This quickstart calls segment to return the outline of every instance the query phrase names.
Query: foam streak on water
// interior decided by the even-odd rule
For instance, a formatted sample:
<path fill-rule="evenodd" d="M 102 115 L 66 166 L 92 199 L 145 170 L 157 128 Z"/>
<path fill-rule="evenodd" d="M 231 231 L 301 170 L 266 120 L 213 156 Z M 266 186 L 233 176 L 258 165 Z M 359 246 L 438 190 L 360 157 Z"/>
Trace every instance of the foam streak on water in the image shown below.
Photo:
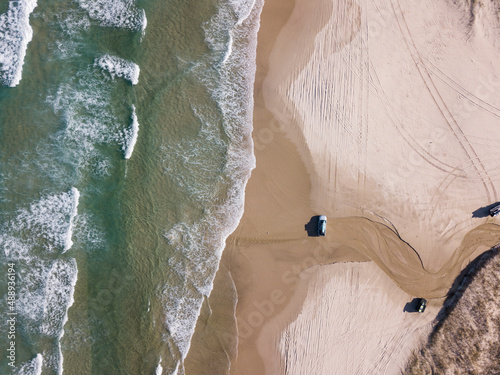
<path fill-rule="evenodd" d="M 158 364 L 155 370 L 155 375 L 162 375 L 163 371 L 163 367 L 161 365 L 161 356 Z"/>
<path fill-rule="evenodd" d="M 136 113 L 136 109 L 134 105 L 132 107 L 133 111 L 132 116 L 132 123 L 129 129 L 125 130 L 125 141 L 123 146 L 124 154 L 125 159 L 130 159 L 132 154 L 138 137 L 139 125 Z"/>
<path fill-rule="evenodd" d="M 37 354 L 33 359 L 21 365 L 15 372 L 16 375 L 41 375 L 42 371 L 43 357 L 41 354 Z"/>
<path fill-rule="evenodd" d="M 63 250 L 65 251 L 69 250 L 72 246 L 73 245 L 72 238 L 74 222 L 74 220 L 77 214 L 77 210 L 80 194 L 78 190 L 74 187 L 72 187 L 70 195 L 72 200 L 71 205 L 71 210 L 68 229 L 64 243 L 64 247 Z"/>
<path fill-rule="evenodd" d="M 146 16 L 144 10 L 138 9 L 135 5 L 135 1 L 131 0 L 78 0 L 80 7 L 86 10 L 90 17 L 100 22 L 101 26 L 116 27 L 129 29 L 132 31 L 140 31 L 144 32 L 147 24 Z"/>
<path fill-rule="evenodd" d="M 139 79 L 140 69 L 138 65 L 134 63 L 124 59 L 106 54 L 96 59 L 95 64 L 110 74 L 112 78 L 119 77 L 129 80 L 133 85 L 137 84 Z"/>
<path fill-rule="evenodd" d="M 37 0 L 21 0 L 17 1 L 9 1 L 8 11 L 0 16 L 0 80 L 5 86 L 14 87 L 18 85 L 22 77 L 22 68 L 28 43 L 32 40 L 33 35 L 33 31 L 29 23 L 29 17 L 37 5 Z"/>

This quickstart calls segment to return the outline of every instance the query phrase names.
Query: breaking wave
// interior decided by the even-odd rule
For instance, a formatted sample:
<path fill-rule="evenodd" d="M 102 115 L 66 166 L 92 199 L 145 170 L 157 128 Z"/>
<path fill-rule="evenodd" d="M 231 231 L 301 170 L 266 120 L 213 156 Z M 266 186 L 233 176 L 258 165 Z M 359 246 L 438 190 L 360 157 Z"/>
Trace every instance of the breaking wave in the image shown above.
<path fill-rule="evenodd" d="M 139 126 L 134 105 L 132 113 L 132 123 L 130 127 L 125 126 L 126 118 L 123 114 L 130 110 L 122 100 L 118 105 L 112 105 L 110 98 L 114 92 L 114 84 L 100 79 L 98 72 L 89 67 L 89 70 L 80 72 L 74 82 L 70 82 L 60 85 L 55 93 L 47 98 L 47 102 L 52 104 L 55 114 L 61 117 L 64 127 L 54 136 L 53 143 L 64 150 L 66 160 L 70 162 L 75 166 L 78 173 L 85 169 L 90 167 L 96 175 L 107 175 L 111 162 L 107 155 L 102 154 L 101 145 L 115 144 L 121 148 L 126 156 L 131 156 L 136 141 Z M 94 160 L 99 160 L 98 164 Z"/>
<path fill-rule="evenodd" d="M 163 367 L 161 365 L 161 357 L 159 361 L 159 362 L 155 370 L 155 375 L 162 375 L 163 371 Z"/>
<path fill-rule="evenodd" d="M 23 328 L 32 335 L 45 338 L 54 342 L 53 348 L 43 351 L 44 366 L 62 374 L 63 359 L 60 347 L 60 340 L 63 334 L 63 327 L 67 320 L 67 311 L 73 303 L 73 295 L 77 277 L 77 265 L 74 259 L 62 254 L 72 246 L 73 222 L 77 214 L 79 191 L 73 187 L 69 192 L 45 196 L 25 209 L 18 210 L 17 216 L 2 226 L 0 237 L 0 246 L 3 250 L 2 261 L 15 263 L 18 274 L 16 312 Z M 39 373 L 43 355 L 39 354 L 35 359 L 23 365 L 27 372 Z"/>
<path fill-rule="evenodd" d="M 134 31 L 144 31 L 147 25 L 147 21 L 145 11 L 136 7 L 134 0 L 78 0 L 80 7 L 86 10 L 90 17 L 100 22 L 102 26 L 125 28 Z"/>
<path fill-rule="evenodd" d="M 132 116 L 132 123 L 129 129 L 126 130 L 124 139 L 125 139 L 123 147 L 125 159 L 130 159 L 132 154 L 138 137 L 139 125 L 137 117 L 136 112 L 135 106 L 132 106 L 133 111 Z"/>
<path fill-rule="evenodd" d="M 138 65 L 134 63 L 124 59 L 106 54 L 96 59 L 95 64 L 110 74 L 112 78 L 119 77 L 129 80 L 133 85 L 137 84 L 139 79 L 140 69 Z"/>
<path fill-rule="evenodd" d="M 37 0 L 21 0 L 17 1 L 9 1 L 9 6 L 7 12 L 0 15 L 0 79 L 3 84 L 10 87 L 14 87 L 18 85 L 22 77 L 22 69 L 28 44 L 32 39 L 33 35 L 33 31 L 29 23 L 29 17 L 37 5 Z"/>
<path fill-rule="evenodd" d="M 16 375 L 41 375 L 42 371 L 43 357 L 41 354 L 37 354 L 33 359 L 21 365 L 14 373 Z"/>
<path fill-rule="evenodd" d="M 44 240 L 44 248 L 51 252 L 59 248 L 63 252 L 71 248 L 73 243 L 71 239 L 73 231 L 73 222 L 77 212 L 78 201 L 80 195 L 78 190 L 74 187 L 68 192 L 55 195 L 46 196 L 34 203 L 27 209 L 20 210 L 16 218 L 11 225 L 11 229 L 6 231 L 8 233 L 14 231 L 20 235 L 19 240 L 24 237 L 25 244 L 33 245 L 37 238 Z M 9 246 L 10 242 L 6 242 L 6 233 L 0 237 L 0 243 L 4 243 L 4 251 L 7 258 L 21 256 L 18 252 L 21 247 Z"/>
<path fill-rule="evenodd" d="M 47 336 L 56 339 L 57 352 L 51 353 L 48 357 L 48 365 L 52 368 L 57 369 L 58 374 L 63 374 L 63 356 L 60 341 L 64 334 L 64 326 L 68 319 L 68 311 L 74 302 L 74 291 L 77 280 L 77 265 L 75 259 L 71 258 L 67 260 L 56 260 L 52 265 L 46 283 L 43 304 L 43 320 L 41 328 L 41 332 Z"/>

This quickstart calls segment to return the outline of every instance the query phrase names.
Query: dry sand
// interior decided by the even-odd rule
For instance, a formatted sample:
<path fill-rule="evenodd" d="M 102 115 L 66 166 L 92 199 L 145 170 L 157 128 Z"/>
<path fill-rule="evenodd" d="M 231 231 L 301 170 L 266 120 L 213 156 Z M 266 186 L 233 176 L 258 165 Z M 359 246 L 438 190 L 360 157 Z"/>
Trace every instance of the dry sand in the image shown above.
<path fill-rule="evenodd" d="M 322 374 L 327 375 L 340 374 L 387 374 L 396 373 L 405 365 L 405 361 L 419 340 L 426 338 L 432 326 L 431 322 L 438 309 L 435 305 L 429 307 L 425 314 L 407 313 L 402 311 L 408 302 L 409 296 L 398 288 L 373 262 L 348 263 L 320 266 L 312 270 L 306 297 L 300 315 L 283 332 L 277 344 L 279 354 L 272 363 L 281 365 L 271 369 L 266 369 L 268 374 Z"/>
<path fill-rule="evenodd" d="M 254 137 L 257 165 L 247 186 L 244 218 L 229 239 L 211 297 L 205 302 L 186 363 L 186 374 L 304 374 L 397 373 L 418 338 L 427 334 L 449 288 L 462 269 L 479 254 L 500 242 L 500 220 L 487 217 L 485 207 L 498 201 L 500 189 L 500 80 L 498 20 L 487 6 L 470 9 L 446 0 L 403 1 L 391 0 L 266 0 L 259 30 L 255 92 Z M 430 299 L 428 310 L 422 315 L 402 311 L 405 305 L 416 296 Z M 310 237 L 305 229 L 314 230 L 314 215 L 328 215 L 327 237 Z M 339 262 L 374 261 L 370 263 L 339 264 Z M 207 360 L 218 365 L 206 366 Z"/>

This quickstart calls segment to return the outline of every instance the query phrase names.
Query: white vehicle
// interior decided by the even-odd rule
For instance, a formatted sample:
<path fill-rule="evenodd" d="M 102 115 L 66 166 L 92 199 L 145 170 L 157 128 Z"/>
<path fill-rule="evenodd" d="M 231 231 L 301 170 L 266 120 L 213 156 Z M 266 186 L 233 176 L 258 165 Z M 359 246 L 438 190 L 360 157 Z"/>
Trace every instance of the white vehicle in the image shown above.
<path fill-rule="evenodd" d="M 320 215 L 318 221 L 318 235 L 321 236 L 325 236 L 326 232 L 327 217 L 324 215 Z"/>

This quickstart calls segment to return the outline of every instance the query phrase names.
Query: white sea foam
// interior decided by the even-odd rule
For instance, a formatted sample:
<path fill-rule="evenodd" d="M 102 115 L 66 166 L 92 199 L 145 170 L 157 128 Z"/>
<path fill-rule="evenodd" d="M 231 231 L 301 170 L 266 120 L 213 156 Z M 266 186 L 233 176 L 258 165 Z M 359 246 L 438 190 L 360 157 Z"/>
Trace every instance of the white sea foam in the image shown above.
<path fill-rule="evenodd" d="M 228 60 L 231 55 L 232 51 L 233 39 L 232 35 L 230 32 L 228 44 L 226 48 L 226 52 L 222 61 L 223 64 L 225 64 Z"/>
<path fill-rule="evenodd" d="M 140 69 L 138 65 L 130 61 L 118 57 L 105 54 L 95 60 L 95 65 L 99 66 L 110 74 L 112 78 L 119 77 L 129 80 L 133 85 L 137 84 L 139 79 Z"/>
<path fill-rule="evenodd" d="M 105 237 L 104 233 L 102 229 L 104 225 L 102 223 L 100 219 L 95 215 L 93 215 L 88 212 L 79 214 L 75 217 L 74 225 L 77 230 L 75 234 L 75 238 L 79 244 L 84 244 L 85 250 L 95 250 L 101 248 L 105 245 Z"/>
<path fill-rule="evenodd" d="M 125 159 L 130 159 L 132 154 L 138 137 L 139 125 L 136 113 L 136 109 L 134 105 L 132 107 L 133 111 L 132 116 L 132 123 L 129 129 L 126 130 L 125 133 L 123 148 L 124 154 Z"/>
<path fill-rule="evenodd" d="M 214 84 L 213 77 L 205 77 L 205 71 L 201 69 L 199 78 L 209 89 L 223 114 L 223 133 L 230 140 L 223 143 L 219 128 L 206 112 L 193 109 L 202 124 L 199 134 L 205 143 L 191 140 L 194 144 L 181 144 L 165 148 L 166 154 L 166 172 L 177 168 L 196 171 L 196 177 L 191 181 L 189 173 L 180 172 L 184 178 L 176 180 L 176 175 L 168 172 L 168 176 L 193 195 L 192 203 L 200 202 L 204 210 L 204 217 L 194 223 L 179 223 L 165 233 L 168 243 L 175 249 L 174 254 L 169 260 L 173 279 L 166 285 L 161 297 L 165 313 L 165 323 L 169 331 L 164 337 L 171 353 L 177 353 L 181 359 L 176 365 L 182 373 L 183 361 L 190 348 L 191 340 L 204 298 L 208 297 L 212 289 L 214 276 L 218 266 L 226 238 L 235 230 L 243 213 L 245 185 L 255 164 L 251 134 L 252 129 L 253 87 L 255 67 L 256 39 L 263 0 L 223 2 L 218 12 L 204 28 L 206 41 L 213 52 L 213 65 L 218 66 L 221 78 Z M 206 143 L 210 143 L 210 157 L 204 157 Z M 206 203 L 216 198 L 219 204 L 206 207 Z M 220 153 L 221 160 L 217 159 L 219 149 L 224 152 Z"/>
<path fill-rule="evenodd" d="M 63 41 L 68 43 L 69 39 L 80 39 L 83 33 L 88 33 L 91 25 L 89 17 L 85 15 L 83 15 L 81 10 L 69 8 L 70 9 L 61 9 L 61 13 L 56 16 L 59 20 L 59 25 L 64 36 Z"/>
<path fill-rule="evenodd" d="M 31 248 L 30 244 L 15 236 L 8 233 L 10 229 L 3 227 L 5 228 L 1 228 L 3 233 L 0 233 L 0 248 L 2 249 L 4 258 L 8 260 L 26 260 L 29 256 L 29 252 Z"/>
<path fill-rule="evenodd" d="M 64 247 L 63 250 L 66 251 L 70 249 L 72 247 L 73 243 L 72 238 L 73 232 L 74 220 L 77 214 L 77 209 L 79 201 L 80 194 L 78 190 L 74 187 L 72 187 L 71 192 L 71 196 L 72 200 L 71 205 L 71 210 L 68 229 L 64 243 Z"/>
<path fill-rule="evenodd" d="M 80 81 L 61 85 L 53 96 L 48 96 L 47 101 L 53 105 L 54 111 L 64 121 L 65 127 L 55 135 L 54 141 L 61 147 L 65 146 L 67 153 L 67 159 L 73 163 L 78 171 L 88 166 L 88 161 L 99 156 L 97 149 L 98 145 L 106 144 L 114 140 L 119 133 L 119 129 L 117 125 L 117 120 L 109 106 L 109 99 L 110 91 L 94 78 L 89 74 L 82 74 Z"/>
<path fill-rule="evenodd" d="M 177 375 L 179 370 L 180 363 L 177 363 L 175 370 L 173 371 L 171 375 Z"/>
<path fill-rule="evenodd" d="M 51 261 L 32 255 L 31 259 L 22 265 L 18 263 L 18 269 L 21 281 L 18 286 L 17 295 L 18 299 L 16 305 L 19 317 L 23 324 L 24 329 L 33 334 L 44 336 L 52 340 L 54 345 L 43 353 L 45 366 L 62 375 L 63 365 L 63 356 L 60 341 L 64 333 L 63 328 L 68 318 L 68 310 L 73 303 L 74 290 L 77 280 L 77 270 L 76 261 L 72 258 L 58 259 Z"/>
<path fill-rule="evenodd" d="M 37 354 L 34 358 L 27 362 L 23 364 L 15 370 L 14 374 L 17 375 L 41 375 L 42 371 L 43 357 L 41 354 Z"/>
<path fill-rule="evenodd" d="M 63 333 L 63 327 L 67 319 L 67 312 L 73 301 L 73 295 L 77 277 L 76 261 L 72 258 L 67 258 L 61 254 L 72 245 L 71 238 L 74 222 L 76 218 L 79 193 L 75 187 L 68 192 L 44 196 L 26 208 L 17 211 L 17 216 L 0 227 L 0 246 L 3 250 L 2 259 L 15 262 L 19 281 L 16 286 L 16 309 L 24 330 L 31 335 L 42 335 L 54 341 L 53 349 L 43 351 L 44 366 L 62 374 L 62 354 L 59 343 Z M 35 362 L 26 363 L 26 369 L 32 369 L 36 373 L 40 371 L 42 355 L 38 355 Z"/>
<path fill-rule="evenodd" d="M 60 345 L 60 341 L 64 332 L 63 328 L 68 318 L 67 313 L 74 300 L 73 296 L 77 278 L 77 271 L 76 262 L 73 258 L 51 261 L 32 254 L 22 262 L 17 260 L 17 270 L 20 280 L 17 286 L 17 296 L 16 307 L 18 314 L 18 319 L 22 321 L 23 329 L 33 335 L 42 335 L 52 340 L 54 344 L 52 348 L 43 352 L 45 367 L 51 369 L 59 374 L 62 374 L 63 357 Z M 26 364 L 26 368 L 38 369 L 32 362 Z M 41 364 L 41 354 L 36 361 Z"/>
<path fill-rule="evenodd" d="M 234 0 L 236 1 L 232 1 L 234 7 L 236 11 L 238 19 L 237 24 L 239 26 L 250 17 L 252 11 L 255 7 L 256 3 L 257 0 L 248 1 Z"/>
<path fill-rule="evenodd" d="M 204 25 L 205 39 L 209 45 L 214 51 L 218 51 L 224 53 L 222 60 L 223 65 L 227 62 L 232 52 L 233 48 L 234 37 L 233 33 L 238 33 L 240 29 L 248 30 L 252 33 L 251 27 L 242 27 L 244 22 L 251 17 L 253 11 L 262 5 L 257 4 L 257 0 L 230 0 L 223 6 L 221 6 L 215 16 L 209 22 Z M 255 48 L 249 45 L 250 49 Z M 240 49 L 240 52 L 247 52 Z"/>
<path fill-rule="evenodd" d="M 77 265 L 75 259 L 71 258 L 68 260 L 56 260 L 52 265 L 46 283 L 44 294 L 43 322 L 41 328 L 42 333 L 46 335 L 57 339 L 57 346 L 58 352 L 53 354 L 54 360 L 52 367 L 57 369 L 58 374 L 63 374 L 63 357 L 60 342 L 64 334 L 64 326 L 68 319 L 68 311 L 74 302 L 74 291 L 77 280 Z"/>
<path fill-rule="evenodd" d="M 0 15 L 0 79 L 3 84 L 10 87 L 14 87 L 18 85 L 22 77 L 22 71 L 28 43 L 32 40 L 33 35 L 33 31 L 29 23 L 29 17 L 37 5 L 37 0 L 21 0 L 17 1 L 9 1 L 9 6 L 7 12 Z"/>
<path fill-rule="evenodd" d="M 42 332 L 47 336 L 58 337 L 61 335 L 62 329 L 67 320 L 67 310 L 74 302 L 73 297 L 74 289 L 77 279 L 77 267 L 76 262 L 72 257 L 68 260 L 57 260 L 51 265 L 45 285 L 44 291 L 43 314 L 43 322 L 41 328 Z"/>
<path fill-rule="evenodd" d="M 206 118 L 193 107 L 193 111 L 203 125 L 196 137 L 183 139 L 173 144 L 166 146 L 163 150 L 165 154 L 164 161 L 165 170 L 176 183 L 182 188 L 184 192 L 190 195 L 193 200 L 202 205 L 206 205 L 213 201 L 217 194 L 217 187 L 221 182 L 221 176 L 226 159 L 227 146 L 222 139 L 222 135 L 218 126 Z"/>
<path fill-rule="evenodd" d="M 200 312 L 201 306 L 203 299 L 203 295 L 197 291 L 191 280 L 186 280 L 185 284 L 174 287 L 171 285 L 168 286 L 169 293 L 165 290 L 162 297 L 166 314 L 165 319 L 165 323 L 168 328 L 169 336 L 165 338 L 172 352 L 180 354 L 181 358 L 185 358 L 189 349 L 191 338 L 194 332 L 195 324 Z M 198 279 L 195 283 L 199 283 Z"/>
<path fill-rule="evenodd" d="M 58 26 L 61 28 L 54 33 L 48 42 L 57 53 L 56 56 L 61 60 L 67 61 L 81 55 L 81 47 L 85 44 L 85 40 L 88 35 L 88 32 L 91 26 L 90 18 L 81 9 L 67 8 L 63 7 L 59 12 L 54 14 L 54 17 L 58 19 Z"/>
<path fill-rule="evenodd" d="M 125 28 L 134 31 L 144 31 L 146 27 L 147 23 L 146 15 L 144 10 L 138 9 L 135 5 L 135 1 L 131 0 L 78 0 L 80 7 L 87 11 L 90 17 L 100 22 L 102 26 Z"/>
<path fill-rule="evenodd" d="M 155 370 L 155 375 L 162 375 L 163 371 L 163 367 L 161 365 L 161 358 L 160 356 L 159 362 Z"/>
<path fill-rule="evenodd" d="M 18 230 L 24 230 L 31 234 L 34 238 L 43 238 L 46 242 L 45 248 L 49 250 L 60 248 L 63 252 L 71 248 L 72 244 L 71 238 L 73 230 L 73 222 L 76 215 L 79 196 L 79 192 L 76 188 L 72 188 L 69 192 L 53 195 L 45 196 L 37 202 L 32 204 L 29 209 L 20 210 L 18 215 L 15 221 L 15 225 Z"/>
<path fill-rule="evenodd" d="M 165 285 L 161 299 L 165 313 L 165 323 L 168 328 L 169 336 L 164 338 L 170 348 L 170 352 L 178 352 L 183 360 L 189 351 L 190 343 L 201 308 L 204 297 L 208 296 L 212 288 L 212 281 L 219 262 L 225 239 L 235 228 L 231 226 L 227 227 L 222 233 L 219 225 L 224 224 L 220 219 L 219 215 L 237 215 L 229 220 L 237 223 L 240 218 L 237 211 L 240 206 L 232 207 L 228 205 L 215 208 L 216 212 L 209 212 L 206 218 L 193 224 L 177 224 L 165 234 L 167 241 L 175 250 L 174 254 L 169 260 L 172 269 L 168 285 Z M 234 208 L 237 212 L 230 212 Z"/>
<path fill-rule="evenodd" d="M 47 97 L 47 102 L 52 104 L 55 114 L 61 117 L 65 125 L 54 137 L 54 142 L 60 147 L 64 148 L 68 160 L 73 164 L 78 173 L 85 169 L 90 169 L 97 175 L 106 175 L 111 165 L 112 161 L 101 153 L 100 146 L 115 142 L 123 147 L 125 143 L 124 133 L 128 133 L 124 125 L 127 120 L 121 115 L 128 109 L 125 103 L 113 106 L 109 103 L 115 86 L 112 81 L 104 81 L 94 68 L 80 73 L 75 80 L 60 86 L 54 94 Z"/>

